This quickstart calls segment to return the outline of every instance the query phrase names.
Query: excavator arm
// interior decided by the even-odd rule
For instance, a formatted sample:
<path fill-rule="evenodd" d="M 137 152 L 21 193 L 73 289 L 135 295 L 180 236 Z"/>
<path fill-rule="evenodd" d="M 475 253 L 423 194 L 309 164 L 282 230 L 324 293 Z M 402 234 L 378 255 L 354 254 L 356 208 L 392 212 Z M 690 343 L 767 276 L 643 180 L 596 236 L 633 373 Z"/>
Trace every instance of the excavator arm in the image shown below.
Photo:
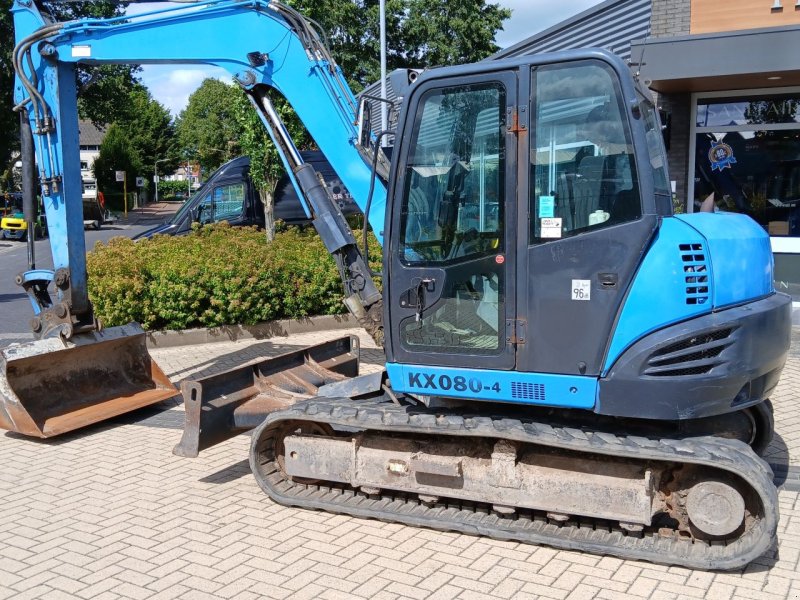
<path fill-rule="evenodd" d="M 143 332 L 137 324 L 103 329 L 95 318 L 88 294 L 81 186 L 75 68 L 79 64 L 203 64 L 226 69 L 247 94 L 277 148 L 305 210 L 337 264 L 345 290 L 345 305 L 380 344 L 383 339 L 381 296 L 349 225 L 311 165 L 306 165 L 271 102 L 268 89 L 278 90 L 289 102 L 364 212 L 378 239 L 382 241 L 388 167 L 371 134 L 358 131 L 359 106 L 318 31 L 296 11 L 274 0 L 219 0 L 173 7 L 128 17 L 50 22 L 30 0 L 16 0 L 12 10 L 17 41 L 12 56 L 15 73 L 15 110 L 20 113 L 25 220 L 33 222 L 37 190 L 41 195 L 47 218 L 54 269 L 36 269 L 33 236 L 29 236 L 29 270 L 17 276 L 17 283 L 25 289 L 35 312 L 30 324 L 37 341 L 0 351 L 0 427 L 33 436 L 52 437 L 170 397 L 177 391 L 147 353 Z M 347 343 L 308 356 L 353 356 Z"/>
<path fill-rule="evenodd" d="M 15 102 L 30 124 L 38 167 L 37 174 L 48 220 L 54 263 L 53 274 L 34 269 L 22 275 L 20 283 L 30 293 L 36 314 L 35 333 L 42 338 L 57 333 L 68 338 L 75 332 L 97 329 L 87 294 L 80 177 L 75 69 L 77 64 L 202 64 L 224 68 L 244 88 L 274 142 L 307 214 L 311 217 L 326 246 L 338 262 L 350 308 L 361 317 L 381 300 L 351 231 L 310 165 L 306 166 L 266 92 L 272 87 L 288 100 L 315 141 L 352 194 L 360 208 L 365 211 L 372 175 L 372 149 L 359 144 L 356 100 L 316 29 L 297 12 L 279 2 L 223 0 L 168 8 L 136 15 L 104 19 L 83 19 L 62 23 L 49 23 L 30 1 L 18 0 L 13 9 L 17 44 L 13 56 L 16 75 Z M 386 191 L 381 179 L 375 182 L 368 221 L 380 241 L 383 225 Z M 54 281 L 58 298 L 51 299 L 46 289 Z"/>

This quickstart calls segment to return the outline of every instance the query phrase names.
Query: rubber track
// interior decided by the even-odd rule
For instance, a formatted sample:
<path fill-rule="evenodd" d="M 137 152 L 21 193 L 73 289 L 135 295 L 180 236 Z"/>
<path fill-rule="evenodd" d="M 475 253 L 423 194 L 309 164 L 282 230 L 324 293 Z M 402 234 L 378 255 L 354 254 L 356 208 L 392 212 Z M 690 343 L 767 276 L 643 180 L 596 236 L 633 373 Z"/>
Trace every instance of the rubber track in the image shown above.
<path fill-rule="evenodd" d="M 689 440 L 653 439 L 558 427 L 538 422 L 527 422 L 507 417 L 465 416 L 378 401 L 355 402 L 348 399 L 316 398 L 301 402 L 288 409 L 270 414 L 252 435 L 250 463 L 259 485 L 272 499 L 281 504 L 322 510 L 442 530 L 446 530 L 638 560 L 703 569 L 728 570 L 740 568 L 770 549 L 775 541 L 778 518 L 777 493 L 769 467 L 742 442 L 711 437 L 700 437 Z M 388 432 L 505 439 L 574 451 L 637 459 L 701 465 L 734 473 L 750 486 L 762 503 L 762 514 L 742 536 L 730 542 L 707 542 L 645 530 L 643 537 L 630 536 L 614 522 L 578 517 L 559 524 L 549 521 L 541 512 L 521 510 L 510 516 L 495 514 L 487 504 L 445 499 L 432 506 L 421 504 L 415 494 L 385 490 L 378 496 L 370 496 L 343 484 L 309 485 L 287 480 L 277 468 L 274 453 L 274 435 L 287 420 L 326 423 L 331 425 Z"/>

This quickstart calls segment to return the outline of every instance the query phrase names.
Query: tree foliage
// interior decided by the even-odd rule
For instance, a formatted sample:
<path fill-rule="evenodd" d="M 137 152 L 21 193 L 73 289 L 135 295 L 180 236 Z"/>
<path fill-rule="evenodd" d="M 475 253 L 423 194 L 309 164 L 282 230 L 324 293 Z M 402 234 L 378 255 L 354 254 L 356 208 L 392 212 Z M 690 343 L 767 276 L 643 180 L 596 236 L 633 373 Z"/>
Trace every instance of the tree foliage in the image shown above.
<path fill-rule="evenodd" d="M 135 178 L 141 167 L 140 163 L 129 140 L 127 131 L 119 125 L 113 123 L 108 129 L 100 148 L 99 156 L 95 159 L 93 168 L 99 189 L 105 191 L 118 188 L 123 186 L 115 181 L 115 171 L 125 171 L 128 189 L 134 190 Z"/>
<path fill-rule="evenodd" d="M 18 116 L 10 110 L 13 103 L 13 83 L 14 79 L 11 56 L 14 44 L 14 32 L 11 12 L 12 0 L 0 0 L 0 171 L 4 171 L 8 168 L 13 151 L 19 147 L 18 134 Z M 10 170 L 2 177 L 7 180 Z"/>
<path fill-rule="evenodd" d="M 494 42 L 495 35 L 511 12 L 482 0 L 386 0 L 387 60 L 389 69 L 404 67 L 420 67 L 472 62 L 482 59 L 499 49 Z M 351 86 L 357 91 L 380 78 L 378 0 L 289 0 L 289 4 L 318 24 L 329 43 L 332 52 Z M 236 93 L 226 96 L 223 89 L 219 96 L 227 111 L 233 106 L 240 149 L 251 158 L 251 175 L 265 205 L 270 236 L 270 210 L 275 187 L 284 170 L 277 151 L 243 93 L 234 88 Z M 271 97 L 295 144 L 301 149 L 313 148 L 314 143 L 285 99 L 271 92 Z"/>
<path fill-rule="evenodd" d="M 398 68 L 440 66 L 479 61 L 500 49 L 494 42 L 495 35 L 512 12 L 486 0 L 386 0 L 387 64 L 389 71 Z M 289 4 L 318 23 L 327 34 L 332 52 L 354 90 L 359 91 L 380 78 L 379 13 L 379 0 L 289 0 Z"/>
<path fill-rule="evenodd" d="M 138 174 L 151 180 L 154 173 L 155 160 L 168 159 L 161 168 L 162 173 L 172 171 L 177 167 L 179 159 L 176 147 L 176 135 L 171 115 L 165 107 L 152 98 L 148 90 L 140 85 L 136 85 L 127 96 L 127 112 L 118 118 L 117 123 L 127 135 L 129 143 L 139 164 Z"/>
<path fill-rule="evenodd" d="M 77 69 L 77 81 L 81 115 L 99 124 L 112 123 L 115 119 L 115 100 L 130 89 L 135 82 L 136 66 L 89 66 Z M 19 119 L 17 114 L 12 112 L 14 75 L 11 58 L 15 41 L 11 8 L 14 0 L 0 0 L 0 171 L 7 167 L 14 151 L 19 149 Z M 82 17 L 111 17 L 122 13 L 128 3 L 112 1 L 60 2 L 49 2 L 45 0 L 37 3 L 40 9 L 59 22 Z"/>
<path fill-rule="evenodd" d="M 233 86 L 230 101 L 236 121 L 241 152 L 250 157 L 250 172 L 252 180 L 258 191 L 265 211 L 267 236 L 270 240 L 274 234 L 274 225 L 272 217 L 274 202 L 274 193 L 278 182 L 285 172 L 279 153 L 242 89 Z M 269 90 L 270 98 L 296 146 L 301 150 L 313 149 L 314 142 L 287 101 L 274 90 Z"/>
<path fill-rule="evenodd" d="M 117 109 L 117 119 L 109 128 L 100 149 L 100 154 L 93 165 L 98 184 L 98 189 L 105 190 L 118 188 L 114 178 L 116 170 L 126 170 L 128 177 L 128 185 L 131 190 L 136 176 L 143 176 L 149 182 L 154 174 L 155 161 L 166 158 L 171 159 L 162 164 L 161 173 L 174 169 L 179 162 L 175 148 L 175 132 L 168 110 L 152 98 L 146 88 L 136 84 L 131 91 L 120 97 Z"/>
<path fill-rule="evenodd" d="M 187 106 L 180 114 L 175 125 L 180 145 L 190 158 L 198 161 L 202 169 L 208 172 L 213 171 L 223 163 L 237 155 L 239 151 L 238 138 L 240 133 L 231 101 L 236 91 L 233 86 L 216 79 L 209 78 L 204 80 L 198 89 L 190 95 Z"/>
<path fill-rule="evenodd" d="M 101 65 L 86 69 L 81 68 L 78 72 L 79 90 L 78 105 L 80 118 L 89 120 L 98 126 L 104 126 L 108 124 L 126 119 L 130 112 L 129 94 L 135 90 L 143 87 L 136 77 L 139 67 L 128 65 Z"/>

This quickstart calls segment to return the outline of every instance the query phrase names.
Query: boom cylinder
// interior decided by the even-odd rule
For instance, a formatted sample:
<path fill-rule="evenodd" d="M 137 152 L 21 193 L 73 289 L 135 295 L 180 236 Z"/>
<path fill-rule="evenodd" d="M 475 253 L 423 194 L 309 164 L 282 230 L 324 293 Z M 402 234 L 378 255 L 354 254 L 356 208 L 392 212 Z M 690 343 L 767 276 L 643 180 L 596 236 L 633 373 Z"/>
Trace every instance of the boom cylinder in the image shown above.
<path fill-rule="evenodd" d="M 35 153 L 32 131 L 27 111 L 23 109 L 20 113 L 20 131 L 22 174 L 23 215 L 27 226 L 27 245 L 29 270 L 35 269 L 35 240 L 36 200 Z"/>

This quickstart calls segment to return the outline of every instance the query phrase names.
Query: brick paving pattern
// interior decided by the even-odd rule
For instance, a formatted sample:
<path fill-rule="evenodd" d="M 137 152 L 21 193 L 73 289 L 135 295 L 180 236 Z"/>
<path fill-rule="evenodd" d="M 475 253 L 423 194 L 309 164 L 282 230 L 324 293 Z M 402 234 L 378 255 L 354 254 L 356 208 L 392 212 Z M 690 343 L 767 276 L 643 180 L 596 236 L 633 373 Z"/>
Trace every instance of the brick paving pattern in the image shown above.
<path fill-rule="evenodd" d="M 184 412 L 177 402 L 162 411 L 148 409 L 53 441 L 35 441 L 10 434 L 0 435 L 0 598 L 158 599 L 254 598 L 394 599 L 581 598 L 800 598 L 800 401 L 796 392 L 800 383 L 800 354 L 796 345 L 775 396 L 777 436 L 767 455 L 779 476 L 781 513 L 778 547 L 740 572 L 712 573 L 591 555 L 283 507 L 270 501 L 255 484 L 247 462 L 249 437 L 241 436 L 204 452 L 196 459 L 177 458 L 170 451 L 180 437 Z M 154 357 L 175 381 L 231 368 L 245 361 L 333 338 L 349 331 L 329 331 L 263 341 L 228 342 L 153 351 Z M 362 334 L 364 371 L 380 369 L 383 357 Z"/>

